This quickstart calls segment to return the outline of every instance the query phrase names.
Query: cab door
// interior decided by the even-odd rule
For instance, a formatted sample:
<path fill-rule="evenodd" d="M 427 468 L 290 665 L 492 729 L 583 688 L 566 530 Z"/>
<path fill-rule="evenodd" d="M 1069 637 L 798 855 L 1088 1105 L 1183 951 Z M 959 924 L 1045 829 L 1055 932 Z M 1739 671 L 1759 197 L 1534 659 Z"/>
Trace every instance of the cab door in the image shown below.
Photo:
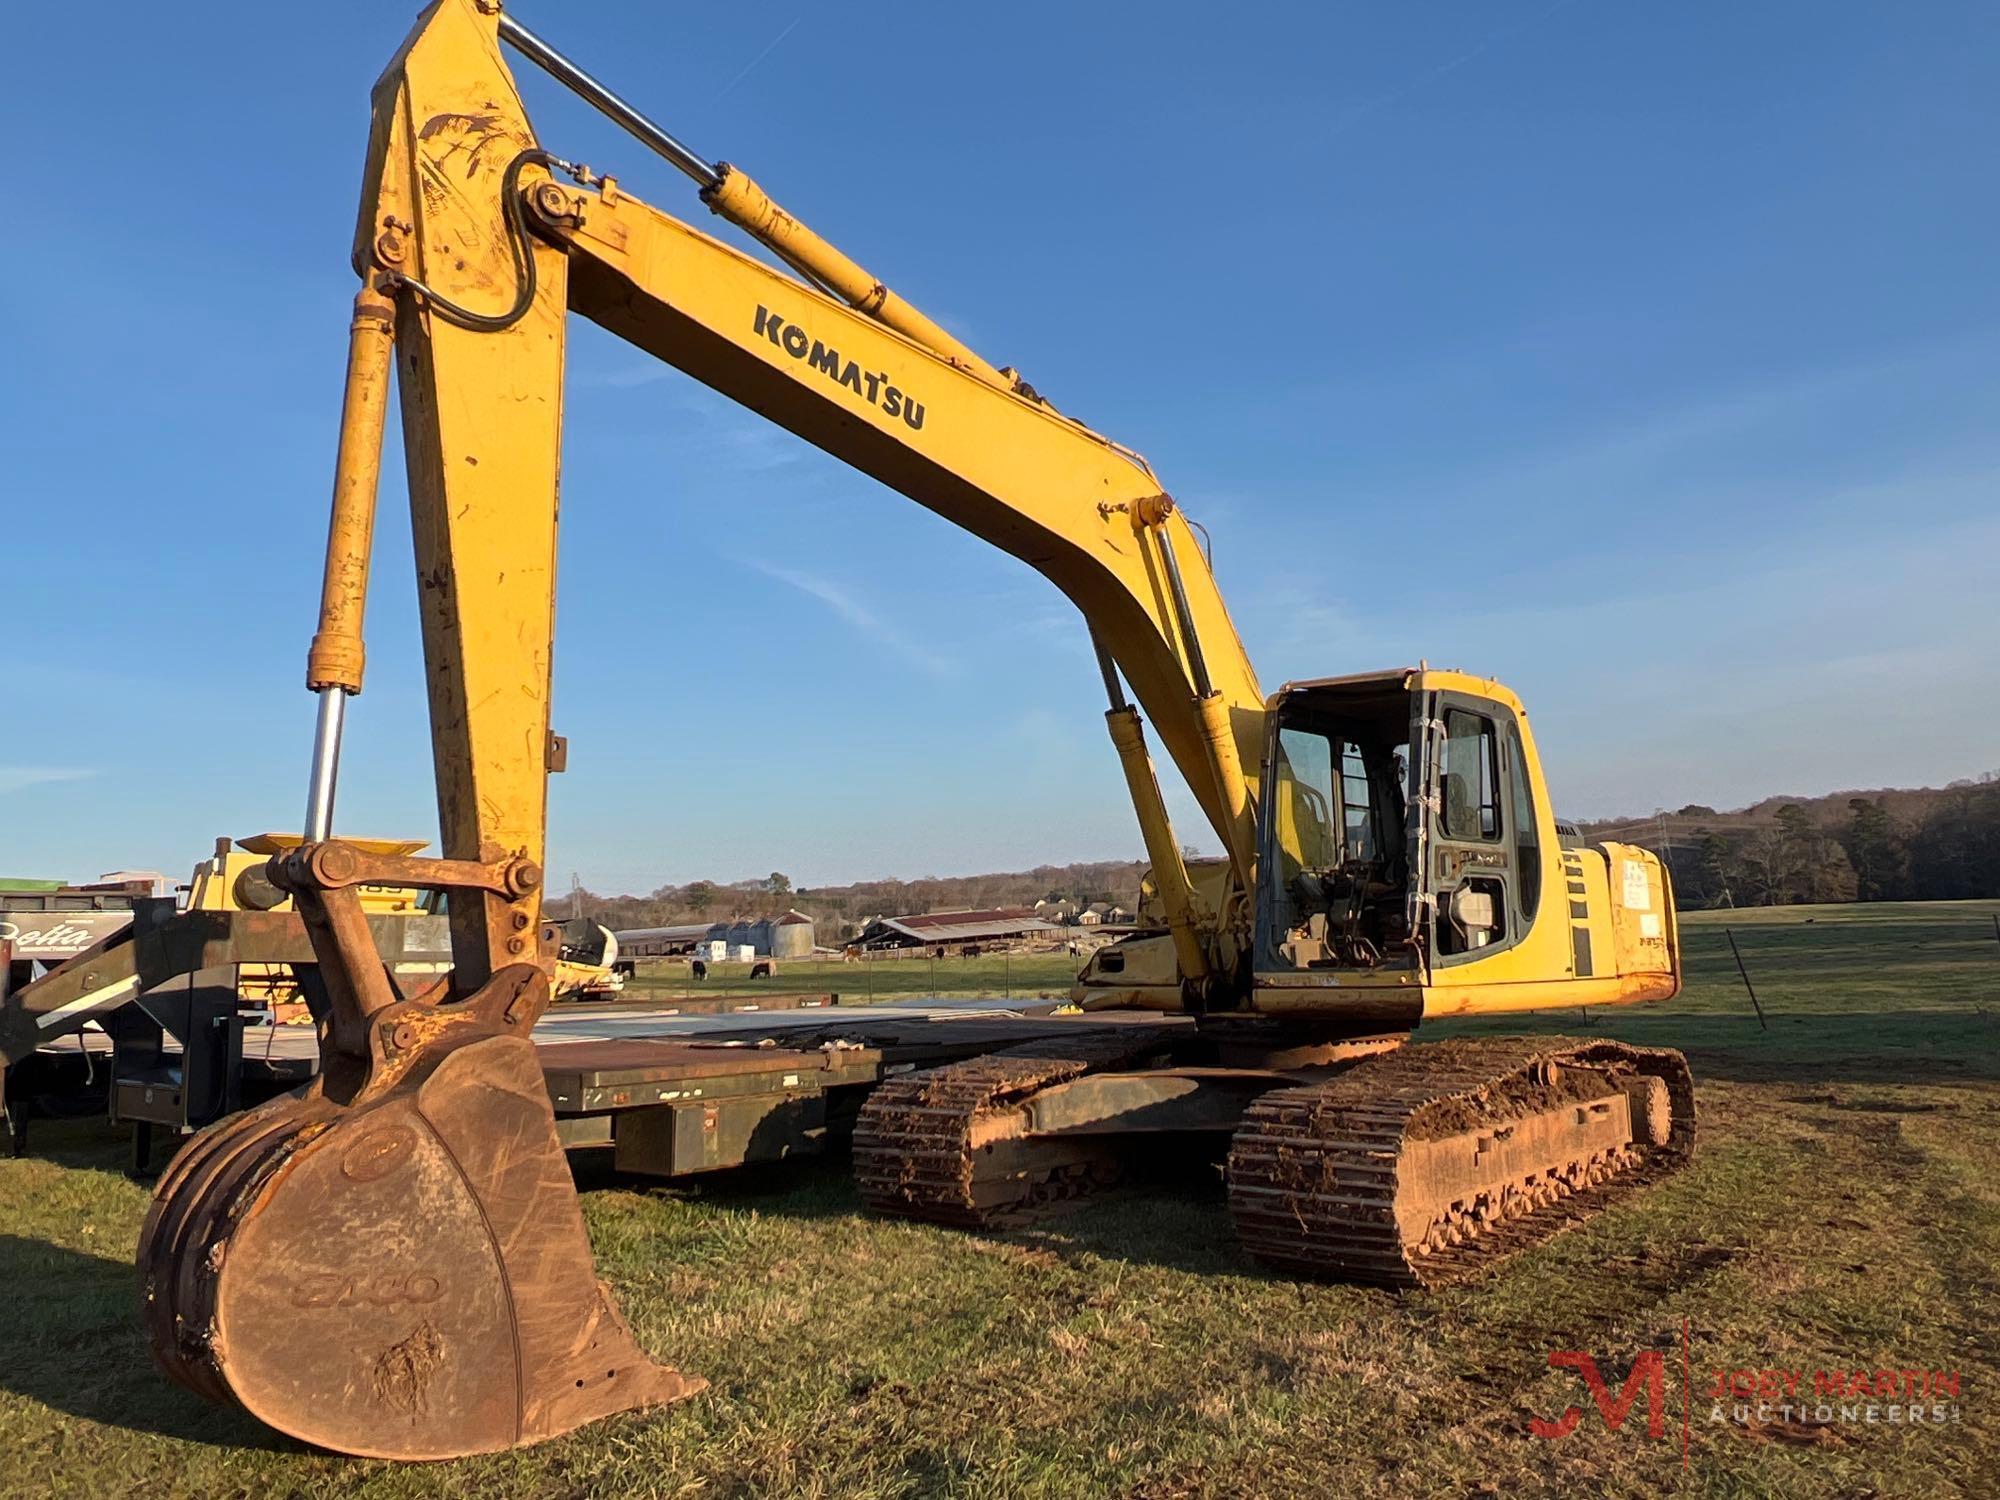
<path fill-rule="evenodd" d="M 1422 692 L 1414 699 L 1412 790 L 1411 850 L 1413 929 L 1425 934 L 1425 951 L 1434 966 L 1464 964 L 1520 941 L 1532 920 L 1541 872 L 1525 866 L 1537 860 L 1534 811 L 1529 801 L 1522 743 L 1513 714 L 1499 703 L 1457 692 Z"/>

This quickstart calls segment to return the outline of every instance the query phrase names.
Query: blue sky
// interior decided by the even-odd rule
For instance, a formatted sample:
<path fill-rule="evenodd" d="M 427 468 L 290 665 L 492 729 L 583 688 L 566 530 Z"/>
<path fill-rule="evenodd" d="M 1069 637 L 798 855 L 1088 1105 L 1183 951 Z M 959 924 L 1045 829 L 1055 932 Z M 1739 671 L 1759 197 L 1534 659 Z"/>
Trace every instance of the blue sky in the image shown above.
<path fill-rule="evenodd" d="M 742 163 L 794 211 L 999 363 L 1013 363 L 1058 404 L 1140 450 L 1215 541 L 1220 580 L 1265 683 L 1429 660 L 1499 675 L 1528 700 L 1560 807 L 1577 816 L 1956 778 L 1999 766 L 2000 310 L 1993 183 L 2000 10 L 1952 3 L 1234 5 L 903 7 L 867 22 L 794 4 L 516 3 L 518 14 L 708 155 Z M 0 116 L 21 172 L 0 257 L 7 728 L 0 750 L 0 872 L 88 877 L 118 865 L 185 871 L 216 836 L 298 824 L 312 714 L 301 668 L 314 617 L 351 278 L 346 262 L 371 81 L 411 21 L 409 3 L 24 6 Z M 1033 572 L 580 321 L 572 325 L 555 713 L 572 765 L 552 786 L 550 868 L 604 891 L 786 870 L 804 884 L 1138 854 L 1079 619 Z M 435 830 L 398 453 L 386 461 L 366 692 L 354 705 L 337 826 L 351 833 Z M 544 143 L 707 227 L 689 184 L 523 64 L 522 84 Z"/>

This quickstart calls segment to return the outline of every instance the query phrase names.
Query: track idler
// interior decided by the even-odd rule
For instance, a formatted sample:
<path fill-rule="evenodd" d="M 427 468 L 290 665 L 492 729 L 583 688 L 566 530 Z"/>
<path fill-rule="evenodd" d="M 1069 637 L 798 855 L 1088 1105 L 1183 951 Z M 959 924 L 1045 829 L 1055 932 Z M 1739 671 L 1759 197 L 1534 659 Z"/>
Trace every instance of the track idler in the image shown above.
<path fill-rule="evenodd" d="M 535 1444 L 612 1413 L 679 1400 L 706 1383 L 654 1362 L 637 1345 L 593 1267 L 585 1226 L 534 1050 L 518 1020 L 538 1015 L 547 984 L 536 967 L 504 971 L 473 998 L 447 1006 L 401 1001 L 367 1019 L 368 1059 L 360 1068 L 331 1065 L 309 1089 L 219 1123 L 193 1140 L 159 1182 L 139 1245 L 144 1319 L 157 1362 L 174 1380 L 212 1400 L 235 1403 L 281 1433 L 344 1454 L 397 1459 L 438 1459 Z"/>

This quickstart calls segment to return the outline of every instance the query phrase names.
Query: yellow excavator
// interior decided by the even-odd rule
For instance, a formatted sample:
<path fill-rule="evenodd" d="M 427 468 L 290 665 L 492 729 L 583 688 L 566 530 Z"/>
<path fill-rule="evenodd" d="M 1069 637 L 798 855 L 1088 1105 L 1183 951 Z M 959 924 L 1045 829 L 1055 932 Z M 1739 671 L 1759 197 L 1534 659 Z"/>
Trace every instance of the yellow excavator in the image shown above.
<path fill-rule="evenodd" d="M 377 82 L 353 265 L 358 274 L 319 623 L 306 673 L 319 707 L 303 842 L 272 857 L 267 874 L 302 913 L 331 1003 L 316 1083 L 198 1136 L 161 1179 L 139 1248 L 146 1320 L 157 1358 L 175 1379 L 306 1441 L 352 1454 L 429 1459 L 535 1443 L 607 1414 L 687 1397 L 704 1383 L 647 1357 L 593 1273 L 584 1225 L 528 1033 L 549 1000 L 554 948 L 541 939 L 546 778 L 564 759 L 549 719 L 565 319 L 573 310 L 1029 564 L 1076 603 L 1098 652 L 1114 741 L 1149 855 L 1156 930 L 1104 947 L 1079 976 L 1076 1044 L 1039 1043 L 892 1080 L 862 1110 L 853 1151 L 864 1198 L 879 1211 L 979 1227 L 1102 1187 L 1126 1144 L 1226 1135 L 1229 1208 L 1250 1254 L 1295 1273 L 1422 1287 L 1472 1275 L 1686 1161 L 1694 1136 L 1692 1080 L 1679 1052 L 1550 1037 L 1406 1043 L 1422 1019 L 1670 998 L 1680 983 L 1674 907 L 1663 867 L 1637 847 L 1581 844 L 1557 823 L 1523 705 L 1494 680 L 1423 666 L 1260 688 L 1189 521 L 1139 455 L 1060 412 L 1011 368 L 994 367 L 780 208 L 743 170 L 699 156 L 488 0 L 436 0 Z M 332 834 L 340 728 L 364 677 L 361 626 L 392 364 L 400 394 L 444 857 L 383 854 Z M 593 104 L 696 182 L 700 199 L 793 273 L 719 242 L 539 144 L 502 56 L 509 47 Z M 385 976 L 356 893 L 371 885 L 447 893 L 453 970 L 407 996 Z M 1142 733 L 1143 708 L 1228 858 L 1192 872 L 1171 826 Z"/>

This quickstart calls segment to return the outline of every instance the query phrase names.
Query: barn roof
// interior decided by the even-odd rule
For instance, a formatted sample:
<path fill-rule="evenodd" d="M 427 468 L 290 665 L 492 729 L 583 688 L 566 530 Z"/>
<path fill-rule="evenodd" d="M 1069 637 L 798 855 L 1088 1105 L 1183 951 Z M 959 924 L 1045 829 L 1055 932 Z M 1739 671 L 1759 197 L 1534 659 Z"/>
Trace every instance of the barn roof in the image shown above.
<path fill-rule="evenodd" d="M 930 913 L 881 919 L 880 926 L 922 942 L 952 942 L 1030 933 L 1055 932 L 1056 928 L 1025 907 L 987 909 Z"/>
<path fill-rule="evenodd" d="M 727 927 L 728 923 L 716 924 L 703 922 L 690 924 L 619 930 L 613 935 L 623 942 L 643 940 L 684 941 L 695 941 L 705 938 L 716 926 Z"/>

